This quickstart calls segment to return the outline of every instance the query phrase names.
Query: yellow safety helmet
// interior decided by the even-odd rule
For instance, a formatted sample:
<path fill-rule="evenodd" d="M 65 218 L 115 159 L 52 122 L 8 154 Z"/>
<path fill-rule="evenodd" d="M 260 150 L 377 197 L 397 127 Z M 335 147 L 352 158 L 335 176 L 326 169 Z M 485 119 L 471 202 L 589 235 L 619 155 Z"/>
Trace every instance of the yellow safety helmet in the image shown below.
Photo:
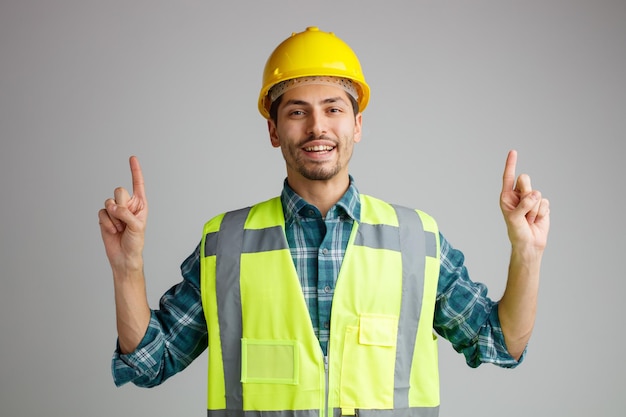
<path fill-rule="evenodd" d="M 366 82 L 357 56 L 349 46 L 331 32 L 324 32 L 315 27 L 308 27 L 304 32 L 294 33 L 280 44 L 272 53 L 266 63 L 263 75 L 262 88 L 259 96 L 258 107 L 261 114 L 268 120 L 271 103 L 268 93 L 273 86 L 283 81 L 302 77 L 321 76 L 337 77 L 352 80 L 357 88 L 359 111 L 363 111 L 369 102 L 370 90 Z"/>

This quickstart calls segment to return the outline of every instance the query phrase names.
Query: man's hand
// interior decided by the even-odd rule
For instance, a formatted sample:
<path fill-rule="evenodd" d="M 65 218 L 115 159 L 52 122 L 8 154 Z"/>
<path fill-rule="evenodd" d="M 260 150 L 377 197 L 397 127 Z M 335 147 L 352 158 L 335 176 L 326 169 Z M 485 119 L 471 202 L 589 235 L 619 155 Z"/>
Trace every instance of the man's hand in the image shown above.
<path fill-rule="evenodd" d="M 114 190 L 114 198 L 107 199 L 104 204 L 104 208 L 99 211 L 99 219 L 102 237 L 110 264 L 114 271 L 130 271 L 142 267 L 142 254 L 144 243 L 144 236 L 147 220 L 148 208 L 142 172 L 138 159 L 133 156 L 129 160 L 132 177 L 133 193 L 131 197 L 126 189 L 119 187 Z"/>
<path fill-rule="evenodd" d="M 503 186 L 500 199 L 500 205 L 505 220 L 512 249 L 506 288 L 498 308 L 501 325 L 508 351 L 516 359 L 520 358 L 530 338 L 534 326 L 537 302 L 541 261 L 549 230 L 549 202 L 541 196 L 540 192 L 532 189 L 529 176 L 524 174 L 515 179 L 515 171 L 517 159 L 517 151 L 509 151 L 503 175 Z"/>
<path fill-rule="evenodd" d="M 149 324 L 151 314 L 146 296 L 145 279 L 143 273 L 143 257 L 144 237 L 148 211 L 148 207 L 145 192 L 143 175 L 137 157 L 130 157 L 133 191 L 132 197 L 125 188 L 117 187 L 114 192 L 114 197 L 106 200 L 103 208 L 98 213 L 102 237 L 113 274 L 116 309 L 116 318 L 120 351 L 122 354 L 133 352 L 140 342 L 145 334 Z"/>
<path fill-rule="evenodd" d="M 530 178 L 527 174 L 522 174 L 516 179 L 516 173 L 517 151 L 511 150 L 508 155 L 503 176 L 503 185 L 500 200 L 500 205 L 507 227 L 509 238 L 513 247 L 543 251 L 546 246 L 550 223 L 549 211 L 549 201 L 541 196 L 540 192 L 532 189 Z"/>

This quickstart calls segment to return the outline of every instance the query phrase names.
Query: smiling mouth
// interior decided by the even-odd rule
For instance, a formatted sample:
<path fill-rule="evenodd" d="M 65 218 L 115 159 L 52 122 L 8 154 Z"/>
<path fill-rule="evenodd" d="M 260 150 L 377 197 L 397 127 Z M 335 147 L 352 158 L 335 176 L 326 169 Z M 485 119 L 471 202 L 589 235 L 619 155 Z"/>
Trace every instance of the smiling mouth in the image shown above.
<path fill-rule="evenodd" d="M 327 145 L 322 145 L 324 146 L 316 146 L 304 147 L 303 149 L 307 152 L 327 152 L 332 151 L 335 147 Z"/>

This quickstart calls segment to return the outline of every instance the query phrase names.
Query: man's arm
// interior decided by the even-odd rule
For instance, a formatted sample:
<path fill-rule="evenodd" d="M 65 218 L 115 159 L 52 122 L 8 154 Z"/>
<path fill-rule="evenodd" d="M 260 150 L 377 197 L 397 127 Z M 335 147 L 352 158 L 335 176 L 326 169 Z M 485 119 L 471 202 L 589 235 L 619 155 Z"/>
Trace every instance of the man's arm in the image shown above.
<path fill-rule="evenodd" d="M 137 157 L 130 157 L 130 164 L 133 187 L 133 193 L 131 197 L 126 189 L 119 187 L 114 190 L 114 198 L 107 199 L 98 214 L 102 238 L 111 267 L 113 276 L 116 310 L 116 320 L 120 349 L 122 353 L 129 353 L 135 350 L 145 334 L 149 324 L 151 314 L 147 299 L 145 281 L 143 270 L 143 255 L 144 239 L 148 208 L 142 172 Z"/>
<path fill-rule="evenodd" d="M 498 312 L 506 344 L 510 354 L 517 359 L 521 356 L 530 338 L 534 326 L 542 256 L 546 246 L 550 223 L 548 199 L 543 199 L 540 192 L 532 189 L 529 175 L 521 174 L 516 181 L 515 174 L 517 151 L 509 151 L 503 176 L 503 186 L 500 198 L 500 206 L 507 226 L 507 230 L 512 249 L 506 288 L 498 308 Z"/>

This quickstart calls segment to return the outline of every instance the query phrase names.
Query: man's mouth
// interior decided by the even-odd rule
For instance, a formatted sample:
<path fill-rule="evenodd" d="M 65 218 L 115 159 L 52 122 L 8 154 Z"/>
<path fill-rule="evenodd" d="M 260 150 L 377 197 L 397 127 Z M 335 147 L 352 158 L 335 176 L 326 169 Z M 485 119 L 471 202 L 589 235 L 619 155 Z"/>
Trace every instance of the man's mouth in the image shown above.
<path fill-rule="evenodd" d="M 335 148 L 333 146 L 325 145 L 321 145 L 317 146 L 312 146 L 304 147 L 303 149 L 307 152 L 326 152 L 331 151 Z"/>

